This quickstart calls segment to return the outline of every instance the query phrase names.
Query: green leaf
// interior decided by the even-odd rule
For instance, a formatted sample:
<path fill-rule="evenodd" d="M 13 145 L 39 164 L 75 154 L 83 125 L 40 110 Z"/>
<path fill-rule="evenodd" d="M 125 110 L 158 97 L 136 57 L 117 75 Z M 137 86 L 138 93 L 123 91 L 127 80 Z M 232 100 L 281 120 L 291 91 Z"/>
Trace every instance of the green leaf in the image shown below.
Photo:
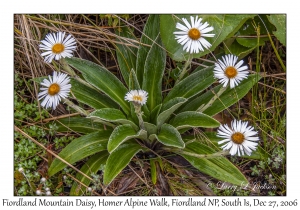
<path fill-rule="evenodd" d="M 269 16 L 267 16 L 270 22 L 276 27 L 276 31 L 273 31 L 273 33 L 280 42 L 285 46 L 286 46 L 286 15 L 284 14 L 272 14 Z"/>
<path fill-rule="evenodd" d="M 155 159 L 151 158 L 153 159 L 150 159 L 150 167 L 152 183 L 155 185 L 157 181 L 157 173 Z"/>
<path fill-rule="evenodd" d="M 108 97 L 107 96 L 100 93 L 96 90 L 83 84 L 77 80 L 71 79 L 71 81 L 72 89 L 71 87 L 72 92 L 78 101 L 82 102 L 82 103 L 86 104 L 95 109 L 105 108 L 107 107 L 114 108 L 118 108 L 118 105 Z"/>
<path fill-rule="evenodd" d="M 79 117 L 69 117 L 71 118 L 66 118 L 58 120 L 55 123 L 57 127 L 57 132 L 76 132 L 86 134 L 91 133 L 97 131 L 103 131 L 104 129 L 102 124 L 97 122 L 93 122 L 93 120 L 87 118 Z M 54 123 L 52 122 L 47 124 L 48 127 Z"/>
<path fill-rule="evenodd" d="M 163 104 L 161 104 L 157 105 L 151 112 L 150 117 L 150 122 L 157 124 L 156 123 L 156 122 L 158 115 L 160 112 L 162 105 Z"/>
<path fill-rule="evenodd" d="M 191 74 L 174 86 L 170 92 L 168 94 L 164 100 L 164 103 L 176 97 L 180 97 L 188 99 L 189 98 L 199 93 L 209 86 L 215 81 L 213 73 L 213 66 L 212 66 L 210 67 L 209 67 Z"/>
<path fill-rule="evenodd" d="M 132 69 L 131 69 L 129 77 L 129 89 L 132 90 L 138 90 L 142 89 L 140 87 L 140 85 L 137 78 L 135 71 Z"/>
<path fill-rule="evenodd" d="M 232 33 L 237 31 L 240 26 L 249 18 L 253 17 L 253 15 L 245 15 L 247 14 L 239 15 L 231 15 L 220 14 L 216 15 L 198 15 L 198 17 L 203 19 L 202 22 L 203 23 L 207 22 L 210 26 L 214 27 L 214 29 L 211 33 L 216 35 L 213 37 L 205 37 L 206 40 L 212 44 L 212 45 L 209 49 L 205 49 L 204 51 L 197 54 L 192 54 L 193 58 L 198 58 L 207 54 L 215 50 L 216 47 L 220 45 L 229 35 L 233 35 Z M 176 22 L 183 23 L 182 18 L 186 18 L 190 22 L 190 15 L 186 14 L 182 15 L 160 15 L 160 30 L 163 43 L 170 56 L 174 60 L 179 61 L 183 61 L 187 60 L 190 54 L 183 50 L 183 46 L 177 42 L 173 33 L 176 31 L 181 31 L 178 29 L 176 29 Z M 197 15 L 192 15 L 195 17 Z"/>
<path fill-rule="evenodd" d="M 185 111 L 187 112 L 182 112 L 176 115 L 176 117 L 172 120 L 171 125 L 175 127 L 176 127 L 177 130 L 185 128 L 195 127 L 214 128 L 220 126 L 220 123 L 216 120 L 209 116 L 205 114 L 193 111 Z"/>
<path fill-rule="evenodd" d="M 227 40 L 225 42 L 224 40 L 225 49 L 225 53 L 228 54 L 233 54 L 239 57 L 239 58 L 243 58 L 249 54 L 258 47 L 255 46 L 251 48 L 247 47 L 246 47 L 240 44 L 235 40 L 232 43 L 228 44 L 229 43 L 227 42 L 231 40 Z"/>
<path fill-rule="evenodd" d="M 158 129 L 160 129 L 161 125 L 170 117 L 172 113 L 184 103 L 188 100 L 187 99 L 179 97 L 176 97 L 165 103 L 162 107 L 162 112 L 158 115 L 157 120 L 157 125 Z"/>
<path fill-rule="evenodd" d="M 244 15 L 244 17 L 236 27 L 228 34 L 226 39 L 233 37 L 235 35 L 237 34 L 235 33 L 239 34 L 238 30 L 239 31 L 243 29 L 242 25 L 243 26 L 244 26 L 246 22 L 253 20 L 253 18 L 257 15 L 246 14 L 248 15 Z"/>
<path fill-rule="evenodd" d="M 161 127 L 160 133 L 158 135 L 154 134 L 153 136 L 155 136 L 158 141 L 167 146 L 171 146 L 179 148 L 184 148 L 185 146 L 180 134 L 172 125 L 167 124 L 163 124 Z"/>
<path fill-rule="evenodd" d="M 182 156 L 188 161 L 196 168 L 200 171 L 210 176 L 219 180 L 231 183 L 240 186 L 243 184 L 249 183 L 245 177 L 229 160 L 222 156 L 215 158 L 202 158 L 181 154 L 179 150 L 177 153 Z M 196 154 L 211 154 L 216 152 L 207 146 L 201 143 L 197 142 L 193 142 L 191 143 L 187 143 L 183 151 Z"/>
<path fill-rule="evenodd" d="M 166 61 L 166 53 L 164 49 L 163 50 L 162 45 L 159 35 L 158 37 L 153 44 L 149 52 L 145 61 L 142 89 L 148 92 L 148 96 L 147 105 L 150 111 L 152 111 L 156 106 L 162 102 L 162 80 L 164 73 Z"/>
<path fill-rule="evenodd" d="M 116 127 L 111 134 L 111 135 L 109 138 L 108 144 L 107 146 L 108 152 L 112 153 L 116 148 L 124 142 L 131 139 L 140 137 L 145 138 L 147 137 L 146 131 L 142 130 L 141 129 L 138 133 L 130 126 L 132 125 L 121 125 L 117 127 Z"/>
<path fill-rule="evenodd" d="M 124 114 L 119 110 L 111 108 L 104 108 L 102 109 L 96 110 L 88 115 L 88 118 L 96 119 L 100 119 L 106 121 L 116 123 L 126 124 L 130 124 L 135 130 L 138 130 L 138 126 L 133 122 L 129 120 L 127 120 Z"/>
<path fill-rule="evenodd" d="M 245 35 L 246 36 L 253 35 L 257 35 L 257 29 L 259 26 L 260 30 L 260 35 L 267 35 L 267 31 L 269 31 L 270 32 L 275 30 L 276 29 L 274 25 L 271 24 L 268 19 L 268 15 L 264 14 L 262 15 L 256 15 L 254 18 L 247 20 L 237 33 L 237 35 L 241 35 L 241 36 Z"/>
<path fill-rule="evenodd" d="M 239 59 L 241 59 L 248 55 L 250 53 L 257 48 L 258 45 L 261 46 L 265 44 L 265 41 L 269 41 L 267 37 L 260 37 L 259 42 L 258 44 L 258 38 L 247 38 L 241 37 L 243 38 L 230 38 L 224 41 L 224 49 L 226 54 L 233 54 L 239 57 Z"/>
<path fill-rule="evenodd" d="M 107 185 L 111 183 L 116 176 L 128 165 L 131 160 L 137 153 L 143 149 L 138 143 L 134 142 L 126 142 L 118 147 L 118 148 L 111 153 L 107 160 L 103 178 L 103 182 Z"/>
<path fill-rule="evenodd" d="M 81 167 L 80 171 L 89 176 L 94 173 L 95 174 L 105 166 L 107 158 L 109 154 L 107 151 L 102 151 L 90 157 L 88 161 Z M 86 187 L 84 186 L 85 185 L 88 187 L 91 181 L 91 180 L 84 176 L 80 173 L 79 172 L 76 174 L 76 178 L 79 182 L 84 184 L 83 186 L 77 182 L 74 182 L 70 191 L 70 195 L 73 196 L 80 196 L 86 192 Z"/>
<path fill-rule="evenodd" d="M 265 40 L 266 41 L 270 40 L 266 37 L 260 37 L 259 40 L 259 44 L 258 42 L 258 38 L 246 38 L 242 37 L 244 38 L 236 38 L 237 43 L 238 43 L 243 46 L 248 48 L 252 48 L 257 47 L 257 45 L 261 46 L 265 44 Z M 231 53 L 233 53 L 232 51 Z"/>
<path fill-rule="evenodd" d="M 253 86 L 253 85 L 257 83 L 261 77 L 258 75 L 255 74 L 248 76 L 248 78 L 244 80 L 236 87 L 232 89 L 228 88 L 227 89 L 219 98 L 214 101 L 215 102 L 202 113 L 204 113 L 210 116 L 213 116 L 218 113 L 222 111 L 235 103 L 245 96 Z M 189 103 L 181 110 L 180 109 L 181 112 L 186 111 L 196 111 L 201 105 L 206 104 L 210 101 L 210 100 L 220 89 L 223 85 L 222 84 L 214 88 L 213 87 L 213 92 L 210 90 L 205 93 L 199 97 L 195 99 Z"/>
<path fill-rule="evenodd" d="M 148 19 L 144 27 L 143 33 L 141 39 L 141 44 L 139 47 L 137 55 L 136 70 L 137 77 L 139 82 L 139 84 L 143 84 L 143 80 L 144 70 L 145 61 L 149 52 L 150 48 L 153 44 L 155 40 L 159 33 L 159 15 L 158 15 L 153 14 L 149 15 Z M 150 46 L 145 46 L 145 45 L 149 45 Z"/>
<path fill-rule="evenodd" d="M 136 61 L 137 47 L 133 47 L 129 45 L 135 45 L 129 40 L 131 39 L 136 40 L 136 39 L 132 31 L 127 27 L 120 27 L 115 30 L 116 34 L 121 37 L 125 37 L 123 38 L 117 38 L 117 41 L 122 43 L 120 44 L 116 44 L 116 53 L 120 71 L 124 79 L 125 83 L 129 86 L 129 77 L 131 70 L 131 69 L 135 69 Z"/>
<path fill-rule="evenodd" d="M 155 134 L 157 133 L 157 126 L 153 124 L 146 122 L 144 122 L 144 125 L 148 135 Z"/>
<path fill-rule="evenodd" d="M 108 139 L 111 133 L 111 131 L 99 131 L 101 132 L 96 132 L 86 135 L 80 137 L 74 140 L 63 149 L 59 154 L 59 156 L 70 164 L 72 164 L 89 156 L 101 151 L 106 150 L 107 146 Z M 48 171 L 49 176 L 51 176 L 55 174 L 67 166 L 65 163 L 56 158 L 52 163 Z"/>
<path fill-rule="evenodd" d="M 242 45 L 241 45 L 235 40 L 232 44 L 228 45 L 225 43 L 227 43 L 225 40 L 224 44 L 227 45 L 223 48 L 225 48 L 225 53 L 228 54 L 233 54 L 239 57 L 239 58 L 243 58 L 248 55 L 254 50 L 258 47 L 251 47 L 253 48 L 246 47 Z"/>
<path fill-rule="evenodd" d="M 127 103 L 124 99 L 125 96 L 128 91 L 128 90 L 116 76 L 106 69 L 92 62 L 85 60 L 73 57 L 71 58 L 66 58 L 65 60 L 68 64 L 76 69 L 82 73 L 85 80 L 103 92 L 113 100 L 117 103 L 119 104 L 126 114 L 129 114 L 130 110 L 129 103 Z"/>

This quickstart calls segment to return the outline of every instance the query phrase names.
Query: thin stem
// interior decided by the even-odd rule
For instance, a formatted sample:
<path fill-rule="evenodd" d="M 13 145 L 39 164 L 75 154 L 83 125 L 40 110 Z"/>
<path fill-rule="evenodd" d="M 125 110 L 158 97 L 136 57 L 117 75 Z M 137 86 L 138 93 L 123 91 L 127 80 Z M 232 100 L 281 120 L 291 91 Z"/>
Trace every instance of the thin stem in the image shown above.
<path fill-rule="evenodd" d="M 267 33 L 273 49 L 279 62 L 280 62 L 281 66 L 282 67 L 284 71 L 286 71 L 286 67 L 283 63 L 282 59 L 281 59 L 279 54 L 275 46 L 269 33 L 270 32 Z"/>
<path fill-rule="evenodd" d="M 89 114 L 90 113 L 86 111 L 80 107 L 76 105 L 71 101 L 66 98 L 64 99 L 63 100 L 64 104 L 65 103 L 72 108 L 81 114 L 85 116 L 88 116 Z"/>
<path fill-rule="evenodd" d="M 227 85 L 226 87 L 221 87 L 221 88 L 216 95 L 213 91 L 212 89 L 212 91 L 214 94 L 214 95 L 207 104 L 200 106 L 197 110 L 197 112 L 202 112 L 204 111 L 214 103 L 216 99 L 220 97 L 220 95 L 227 89 Z"/>
<path fill-rule="evenodd" d="M 69 74 L 70 75 L 73 77 L 77 76 L 76 75 L 76 74 L 72 68 L 68 65 L 64 58 L 63 58 L 61 59 L 60 60 L 60 61 L 62 65 L 64 70 L 66 70 Z"/>
<path fill-rule="evenodd" d="M 60 61 L 62 65 L 64 70 L 68 72 L 70 76 L 71 76 L 78 81 L 92 88 L 94 88 L 93 86 L 84 80 L 79 77 L 75 72 L 68 64 L 63 57 L 61 60 L 60 58 Z"/>
<path fill-rule="evenodd" d="M 177 154 L 181 154 L 195 157 L 200 158 L 213 158 L 220 157 L 224 156 L 229 155 L 229 151 L 228 150 L 222 151 L 217 152 L 212 154 L 199 154 L 183 151 L 179 149 L 174 149 L 166 148 L 162 148 L 165 150 L 177 153 Z"/>
<path fill-rule="evenodd" d="M 84 80 L 79 77 L 75 72 L 68 64 L 63 57 L 60 61 L 65 71 L 66 70 L 69 74 L 69 76 L 70 74 L 73 78 L 89 87 L 94 88 L 93 86 Z"/>
<path fill-rule="evenodd" d="M 283 68 L 284 71 L 286 71 L 286 68 L 284 64 L 283 63 L 282 59 L 280 57 L 280 55 L 279 55 L 277 50 L 273 42 L 270 34 L 264 22 L 260 16 L 259 14 L 258 16 L 261 20 L 266 29 L 267 33 L 268 36 L 271 43 L 271 45 L 275 53 L 277 58 L 280 63 L 282 68 Z"/>
<path fill-rule="evenodd" d="M 188 59 L 185 64 L 181 72 L 180 73 L 180 74 L 175 83 L 175 85 L 180 82 L 180 81 L 186 73 L 187 71 L 188 66 L 191 64 L 192 60 L 192 54 L 190 54 Z"/>
<path fill-rule="evenodd" d="M 140 129 L 144 129 L 145 130 L 143 119 L 142 117 L 143 113 L 141 110 L 141 106 L 140 104 L 132 103 L 134 104 L 135 112 L 137 116 L 139 121 L 139 125 Z"/>
<path fill-rule="evenodd" d="M 34 191 L 34 188 L 33 188 L 31 183 L 27 177 L 25 173 L 26 172 L 22 172 L 22 174 L 26 179 L 29 185 L 32 192 L 32 193 L 36 193 Z"/>
<path fill-rule="evenodd" d="M 229 151 L 227 149 L 226 151 L 222 151 L 211 154 L 197 154 L 184 151 L 180 151 L 179 153 L 195 157 L 200 158 L 208 158 L 206 159 L 220 157 L 224 156 L 229 155 Z"/>
<path fill-rule="evenodd" d="M 75 79 L 81 83 L 93 89 L 95 89 L 95 87 L 94 87 L 89 83 L 82 79 L 78 76 L 76 76 L 78 75 L 74 76 L 74 80 Z"/>

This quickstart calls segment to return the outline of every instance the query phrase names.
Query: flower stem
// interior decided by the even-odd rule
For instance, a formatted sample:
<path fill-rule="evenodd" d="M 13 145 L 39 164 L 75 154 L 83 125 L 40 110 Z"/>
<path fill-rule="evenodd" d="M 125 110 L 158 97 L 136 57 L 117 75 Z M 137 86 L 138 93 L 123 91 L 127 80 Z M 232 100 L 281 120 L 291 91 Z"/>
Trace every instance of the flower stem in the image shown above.
<path fill-rule="evenodd" d="M 181 154 L 195 157 L 200 158 L 215 158 L 224 156 L 229 155 L 229 151 L 228 150 L 222 151 L 224 150 L 215 153 L 209 154 L 198 154 L 177 149 L 163 148 L 165 150 L 174 152 L 178 154 Z"/>
<path fill-rule="evenodd" d="M 221 88 L 216 95 L 213 91 L 214 90 L 210 90 L 212 91 L 214 95 L 207 104 L 204 105 L 204 104 L 197 109 L 197 112 L 202 112 L 204 111 L 214 103 L 216 99 L 220 97 L 220 95 L 227 89 L 227 85 L 226 87 L 221 87 Z"/>
<path fill-rule="evenodd" d="M 134 103 L 132 104 L 134 104 L 135 112 L 137 116 L 139 121 L 139 125 L 140 129 L 144 129 L 145 130 L 143 119 L 142 117 L 143 113 L 141 110 L 141 105 Z"/>
<path fill-rule="evenodd" d="M 175 83 L 175 85 L 180 82 L 180 81 L 186 73 L 187 71 L 188 65 L 189 67 L 192 61 L 192 54 L 190 54 L 188 59 L 185 64 L 181 72 L 180 73 L 180 74 Z"/>
<path fill-rule="evenodd" d="M 60 61 L 62 65 L 64 70 L 68 72 L 70 76 L 71 76 L 78 81 L 92 88 L 94 88 L 93 86 L 84 80 L 79 77 L 75 72 L 67 63 L 63 57 L 61 60 L 60 58 Z"/>
<path fill-rule="evenodd" d="M 214 158 L 224 156 L 229 155 L 229 151 L 227 149 L 226 151 L 222 151 L 211 154 L 197 154 L 189 152 L 183 151 L 178 151 L 178 153 L 191 156 L 199 158 Z"/>
<path fill-rule="evenodd" d="M 80 107 L 76 105 L 71 101 L 66 98 L 64 99 L 63 100 L 64 104 L 65 103 L 72 108 L 81 114 L 85 116 L 86 116 L 90 113 Z"/>
<path fill-rule="evenodd" d="M 64 70 L 66 70 L 69 74 L 70 75 L 73 77 L 77 76 L 76 75 L 76 74 L 72 68 L 68 65 L 64 58 L 63 58 L 61 59 L 60 60 L 60 61 L 62 65 Z"/>

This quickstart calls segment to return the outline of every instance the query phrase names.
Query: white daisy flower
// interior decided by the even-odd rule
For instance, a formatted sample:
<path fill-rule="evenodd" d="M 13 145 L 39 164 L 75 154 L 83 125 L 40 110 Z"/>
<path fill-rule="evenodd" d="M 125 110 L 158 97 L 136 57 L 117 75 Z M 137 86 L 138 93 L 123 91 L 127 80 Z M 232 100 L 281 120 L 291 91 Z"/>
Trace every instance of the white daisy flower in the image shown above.
<path fill-rule="evenodd" d="M 76 42 L 74 38 L 69 34 L 65 39 L 65 32 L 59 32 L 55 33 L 51 33 L 47 34 L 45 40 L 41 40 L 42 44 L 39 45 L 40 49 L 46 51 L 42 53 L 41 56 L 45 56 L 44 60 L 48 63 L 51 63 L 53 59 L 58 60 L 62 58 L 63 57 L 73 57 L 72 53 L 76 48 Z"/>
<path fill-rule="evenodd" d="M 148 93 L 146 91 L 142 90 L 132 90 L 128 92 L 125 96 L 125 100 L 130 101 L 128 102 L 133 102 L 137 104 L 143 105 L 146 104 L 147 99 L 148 97 Z"/>
<path fill-rule="evenodd" d="M 207 27 L 210 25 L 206 22 L 202 24 L 202 18 L 198 19 L 197 15 L 195 20 L 193 16 L 190 17 L 191 21 L 191 25 L 187 20 L 188 19 L 182 18 L 182 19 L 185 24 L 177 23 L 176 26 L 177 29 L 182 30 L 174 32 L 175 36 L 175 39 L 177 39 L 177 42 L 183 45 L 183 50 L 186 50 L 186 52 L 195 53 L 199 53 L 200 51 L 204 51 L 203 47 L 207 49 L 212 46 L 211 45 L 204 37 L 214 37 L 215 34 L 206 34 L 209 32 L 214 30 L 213 26 Z"/>
<path fill-rule="evenodd" d="M 244 60 L 240 60 L 237 64 L 238 57 L 234 55 L 230 54 L 222 57 L 223 60 L 218 59 L 218 62 L 215 63 L 214 74 L 215 78 L 220 79 L 219 82 L 225 85 L 222 86 L 226 87 L 229 81 L 230 85 L 230 88 L 234 88 L 236 86 L 244 79 L 248 77 L 248 73 L 249 73 L 247 65 L 243 66 L 242 67 L 243 61 Z"/>
<path fill-rule="evenodd" d="M 56 108 L 62 98 L 66 98 L 67 97 L 69 93 L 71 88 L 70 79 L 67 75 L 68 74 L 53 72 L 53 79 L 49 74 L 49 80 L 45 78 L 41 84 L 42 85 L 46 87 L 41 87 L 41 91 L 38 95 L 38 100 L 44 99 L 40 106 L 42 106 L 46 108 L 51 107 L 54 109 Z"/>
<path fill-rule="evenodd" d="M 237 121 L 238 120 L 233 120 L 231 123 L 231 128 L 226 124 L 220 126 L 217 132 L 217 136 L 225 139 L 218 142 L 218 144 L 220 144 L 227 143 L 224 145 L 220 147 L 224 150 L 229 150 L 230 148 L 230 154 L 233 155 L 238 154 L 238 156 L 243 155 L 244 155 L 244 151 L 248 156 L 250 156 L 252 151 L 255 151 L 258 144 L 259 139 L 256 135 L 257 135 L 257 131 L 254 131 L 254 127 L 250 126 L 247 127 L 248 122 L 242 122 L 241 120 Z"/>

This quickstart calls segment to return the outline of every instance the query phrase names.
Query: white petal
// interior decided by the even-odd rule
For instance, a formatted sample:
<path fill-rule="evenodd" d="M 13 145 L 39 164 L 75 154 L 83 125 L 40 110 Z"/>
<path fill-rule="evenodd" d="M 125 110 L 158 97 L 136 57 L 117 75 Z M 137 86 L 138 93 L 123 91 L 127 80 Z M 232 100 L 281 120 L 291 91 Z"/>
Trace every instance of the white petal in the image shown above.
<path fill-rule="evenodd" d="M 212 27 L 208 27 L 206 28 L 201 31 L 201 35 L 204 36 L 205 34 L 206 33 L 214 30 L 214 28 Z M 213 35 L 214 35 L 214 34 L 213 33 Z"/>
<path fill-rule="evenodd" d="M 233 144 L 230 150 L 230 153 L 232 156 L 236 154 L 237 152 L 237 145 L 235 144 Z"/>
<path fill-rule="evenodd" d="M 182 18 L 182 19 L 189 30 L 190 29 L 192 28 L 189 22 L 184 18 Z"/>
<path fill-rule="evenodd" d="M 177 23 L 176 26 L 176 28 L 186 32 L 190 31 L 189 30 L 188 28 L 180 23 Z"/>

